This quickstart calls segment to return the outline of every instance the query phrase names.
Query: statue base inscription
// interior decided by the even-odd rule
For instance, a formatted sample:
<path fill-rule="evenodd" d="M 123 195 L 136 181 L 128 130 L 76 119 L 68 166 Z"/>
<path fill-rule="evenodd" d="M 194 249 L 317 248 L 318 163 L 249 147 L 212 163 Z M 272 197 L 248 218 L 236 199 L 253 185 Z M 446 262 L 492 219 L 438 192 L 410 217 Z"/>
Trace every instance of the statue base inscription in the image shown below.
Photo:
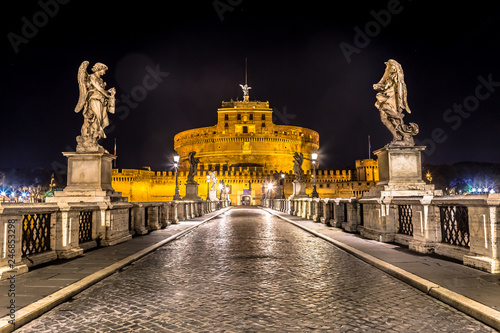
<path fill-rule="evenodd" d="M 308 196 L 306 193 L 306 186 L 305 182 L 296 180 L 292 182 L 293 186 L 293 194 L 289 197 L 290 201 L 291 199 L 304 198 L 308 198 Z"/>
<path fill-rule="evenodd" d="M 194 182 L 195 181 L 191 182 L 188 181 L 186 185 L 186 196 L 181 200 L 194 201 L 198 201 L 203 199 L 198 195 L 198 183 Z"/>

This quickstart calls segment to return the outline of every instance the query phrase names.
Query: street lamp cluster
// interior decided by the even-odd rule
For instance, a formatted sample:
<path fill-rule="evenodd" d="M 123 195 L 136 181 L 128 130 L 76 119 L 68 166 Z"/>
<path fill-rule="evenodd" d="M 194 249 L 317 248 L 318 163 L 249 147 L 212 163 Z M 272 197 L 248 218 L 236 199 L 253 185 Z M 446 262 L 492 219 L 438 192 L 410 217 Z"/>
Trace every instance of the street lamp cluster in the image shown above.
<path fill-rule="evenodd" d="M 23 187 L 16 190 L 12 188 L 0 190 L 0 202 L 26 202 L 24 203 L 33 202 L 38 202 L 42 201 L 42 197 L 41 188 Z"/>
<path fill-rule="evenodd" d="M 486 187 L 482 188 L 478 187 L 472 187 L 470 191 L 471 194 L 478 194 L 495 193 L 495 190 L 492 188 L 490 189 Z"/>

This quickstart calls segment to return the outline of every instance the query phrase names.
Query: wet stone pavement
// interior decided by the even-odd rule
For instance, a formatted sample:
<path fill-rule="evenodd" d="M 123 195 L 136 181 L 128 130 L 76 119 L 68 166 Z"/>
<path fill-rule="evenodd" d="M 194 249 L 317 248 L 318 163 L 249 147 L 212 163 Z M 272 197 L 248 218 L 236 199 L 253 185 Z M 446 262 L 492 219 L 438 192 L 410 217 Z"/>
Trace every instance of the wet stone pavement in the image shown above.
<path fill-rule="evenodd" d="M 126 268 L 93 286 L 39 318 L 24 326 L 15 332 L 496 332 L 487 326 L 434 299 L 296 227 L 256 208 L 234 208 L 183 237 L 166 245 Z"/>

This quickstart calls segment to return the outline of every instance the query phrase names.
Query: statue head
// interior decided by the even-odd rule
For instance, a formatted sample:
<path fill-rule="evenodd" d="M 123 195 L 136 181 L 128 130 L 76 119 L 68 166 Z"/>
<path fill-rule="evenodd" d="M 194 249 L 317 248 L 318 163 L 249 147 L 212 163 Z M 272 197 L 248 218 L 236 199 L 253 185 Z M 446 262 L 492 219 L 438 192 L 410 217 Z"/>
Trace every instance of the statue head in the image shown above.
<path fill-rule="evenodd" d="M 105 71 L 109 68 L 106 65 L 98 62 L 99 63 L 97 63 L 92 67 L 92 71 L 95 73 L 99 71 Z"/>

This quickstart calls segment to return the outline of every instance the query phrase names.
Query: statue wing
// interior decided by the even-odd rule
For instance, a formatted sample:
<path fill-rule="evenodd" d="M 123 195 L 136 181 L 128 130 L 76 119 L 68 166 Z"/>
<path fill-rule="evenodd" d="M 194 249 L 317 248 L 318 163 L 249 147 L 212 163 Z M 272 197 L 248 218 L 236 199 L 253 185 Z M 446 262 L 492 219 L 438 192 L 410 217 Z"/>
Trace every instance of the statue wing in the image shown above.
<path fill-rule="evenodd" d="M 75 108 L 75 112 L 79 113 L 85 104 L 87 92 L 86 82 L 88 78 L 87 69 L 89 62 L 87 61 L 83 61 L 79 68 L 77 76 L 78 86 L 79 84 L 79 99 L 77 104 Z"/>

